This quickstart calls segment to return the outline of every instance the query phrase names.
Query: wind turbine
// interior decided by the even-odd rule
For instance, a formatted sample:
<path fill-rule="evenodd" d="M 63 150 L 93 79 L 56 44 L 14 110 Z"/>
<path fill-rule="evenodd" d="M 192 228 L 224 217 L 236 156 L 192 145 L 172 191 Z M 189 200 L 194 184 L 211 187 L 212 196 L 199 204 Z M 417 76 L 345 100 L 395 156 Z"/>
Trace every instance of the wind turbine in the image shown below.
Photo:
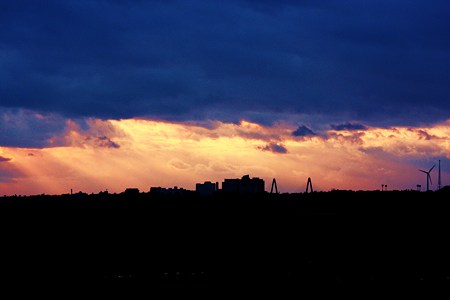
<path fill-rule="evenodd" d="M 429 189 L 429 184 L 432 184 L 432 182 L 431 178 L 430 173 L 433 169 L 435 166 L 434 164 L 429 170 L 429 171 L 420 170 L 419 168 L 419 171 L 425 173 L 427 176 L 427 186 L 426 190 L 428 193 Z"/>

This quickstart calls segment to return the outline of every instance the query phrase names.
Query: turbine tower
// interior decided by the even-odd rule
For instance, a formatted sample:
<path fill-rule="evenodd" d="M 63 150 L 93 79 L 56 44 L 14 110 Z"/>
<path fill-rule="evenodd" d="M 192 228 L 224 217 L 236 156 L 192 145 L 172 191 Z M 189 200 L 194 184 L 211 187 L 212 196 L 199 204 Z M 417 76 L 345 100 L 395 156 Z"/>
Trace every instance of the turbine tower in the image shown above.
<path fill-rule="evenodd" d="M 429 170 L 429 171 L 420 170 L 419 168 L 419 171 L 425 173 L 427 176 L 427 181 L 426 190 L 428 193 L 429 189 L 429 185 L 433 184 L 432 183 L 431 177 L 430 174 L 433 169 L 435 166 L 434 164 Z"/>
<path fill-rule="evenodd" d="M 442 189 L 441 188 L 441 168 L 440 161 L 439 159 L 439 163 L 438 176 L 438 190 Z"/>

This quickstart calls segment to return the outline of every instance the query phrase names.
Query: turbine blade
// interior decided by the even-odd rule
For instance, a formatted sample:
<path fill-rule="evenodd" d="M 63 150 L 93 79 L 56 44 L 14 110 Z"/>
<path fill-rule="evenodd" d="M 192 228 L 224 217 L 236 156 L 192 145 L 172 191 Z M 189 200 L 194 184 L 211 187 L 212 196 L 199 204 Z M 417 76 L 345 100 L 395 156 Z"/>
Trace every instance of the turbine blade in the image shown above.
<path fill-rule="evenodd" d="M 434 164 L 428 172 L 431 172 L 435 166 Z"/>
<path fill-rule="evenodd" d="M 427 175 L 430 182 L 430 185 L 432 185 L 432 182 L 431 177 L 428 173 Z"/>
<path fill-rule="evenodd" d="M 422 170 L 419 169 L 419 171 L 424 173 L 427 174 L 429 172 Z"/>

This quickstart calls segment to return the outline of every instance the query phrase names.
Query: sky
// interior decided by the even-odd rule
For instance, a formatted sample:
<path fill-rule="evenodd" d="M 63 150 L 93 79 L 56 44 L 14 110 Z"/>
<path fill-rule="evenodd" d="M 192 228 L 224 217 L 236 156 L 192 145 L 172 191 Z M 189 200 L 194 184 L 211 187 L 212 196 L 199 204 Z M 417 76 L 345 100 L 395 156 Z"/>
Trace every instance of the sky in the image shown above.
<path fill-rule="evenodd" d="M 123 1 L 119 0 L 13 1 L 0 0 L 0 195 L 61 194 L 72 190 L 96 193 L 105 190 L 120 192 L 131 186 L 147 192 L 152 186 L 195 188 L 195 182 L 212 181 L 222 182 L 224 178 L 239 178 L 247 174 L 265 179 L 267 191 L 274 177 L 281 192 L 303 192 L 310 176 L 315 190 L 327 191 L 333 189 L 374 190 L 387 183 L 389 189 L 416 189 L 417 185 L 426 186 L 426 175 L 417 169 L 429 170 L 434 164 L 431 189 L 437 188 L 437 164 L 441 161 L 442 186 L 450 182 L 450 2 L 442 0 L 376 1 L 343 0 L 305 1 L 270 0 L 190 1 Z"/>

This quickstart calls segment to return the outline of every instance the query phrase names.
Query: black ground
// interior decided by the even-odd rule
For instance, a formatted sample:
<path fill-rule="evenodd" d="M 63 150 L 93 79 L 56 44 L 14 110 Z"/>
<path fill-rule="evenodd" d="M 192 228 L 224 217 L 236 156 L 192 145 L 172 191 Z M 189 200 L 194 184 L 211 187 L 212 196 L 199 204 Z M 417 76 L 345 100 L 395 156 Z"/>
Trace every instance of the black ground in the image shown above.
<path fill-rule="evenodd" d="M 447 241 L 450 227 L 449 194 L 436 192 L 427 193 L 409 192 L 361 192 L 336 191 L 324 193 L 277 195 L 218 195 L 207 198 L 195 196 L 159 196 L 143 193 L 134 196 L 110 195 L 9 197 L 0 199 L 0 273 L 2 282 L 35 282 L 55 284 L 87 284 L 157 288 L 191 287 L 220 289 L 244 286 L 257 288 L 271 286 L 300 289 L 314 286 L 356 284 L 450 283 L 450 247 Z"/>

